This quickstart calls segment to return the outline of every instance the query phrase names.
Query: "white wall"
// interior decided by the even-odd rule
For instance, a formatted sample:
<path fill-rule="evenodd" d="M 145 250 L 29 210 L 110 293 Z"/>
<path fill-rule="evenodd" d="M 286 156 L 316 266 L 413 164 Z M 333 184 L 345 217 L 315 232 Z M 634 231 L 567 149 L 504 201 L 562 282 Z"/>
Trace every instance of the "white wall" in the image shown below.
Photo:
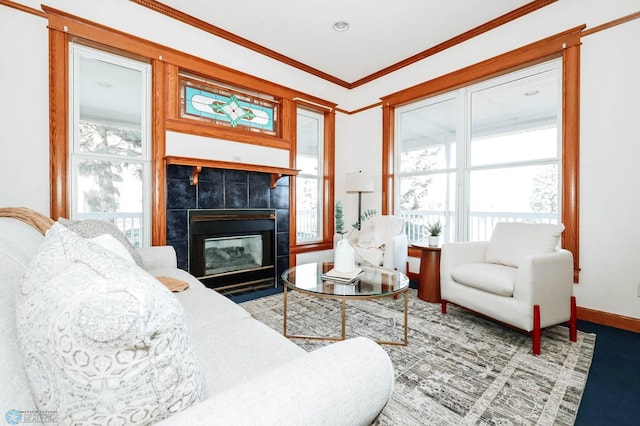
<path fill-rule="evenodd" d="M 28 207 L 49 216 L 49 174 L 48 65 L 48 39 L 45 19 L 5 7 L 0 6 L 0 179 L 0 207 L 17 206 Z"/>
<path fill-rule="evenodd" d="M 640 232 L 633 222 L 640 209 L 639 173 L 635 161 L 640 157 L 638 100 L 640 96 L 640 59 L 636 44 L 640 36 L 640 21 L 636 20 L 584 38 L 582 51 L 581 122 L 581 282 L 575 288 L 579 306 L 640 318 L 640 300 L 637 296 L 640 273 L 636 265 L 640 254 Z M 561 0 L 522 18 L 363 86 L 350 91 L 244 49 L 125 0 L 101 1 L 49 0 L 48 5 L 121 30 L 337 103 L 341 108 L 352 110 L 376 103 L 380 97 L 472 64 L 585 23 L 590 28 L 640 10 L 640 0 Z M 0 5 L 0 91 L 2 98 L 0 109 L 0 205 L 25 205 L 47 214 L 49 207 L 48 152 L 48 68 L 46 20 Z M 336 199 L 344 202 L 347 225 L 356 217 L 357 195 L 344 193 L 344 179 L 348 171 L 367 170 L 376 176 L 377 193 L 363 195 L 363 209 L 381 207 L 381 110 L 377 107 L 354 115 L 336 114 Z M 21 0 L 23 4 L 39 9 L 40 0 Z"/>
<path fill-rule="evenodd" d="M 580 284 L 574 287 L 579 306 L 640 318 L 640 228 L 635 222 L 640 215 L 640 50 L 637 43 L 640 38 L 640 20 L 636 20 L 583 38 L 581 61 L 581 127 L 580 260 L 581 265 Z"/>

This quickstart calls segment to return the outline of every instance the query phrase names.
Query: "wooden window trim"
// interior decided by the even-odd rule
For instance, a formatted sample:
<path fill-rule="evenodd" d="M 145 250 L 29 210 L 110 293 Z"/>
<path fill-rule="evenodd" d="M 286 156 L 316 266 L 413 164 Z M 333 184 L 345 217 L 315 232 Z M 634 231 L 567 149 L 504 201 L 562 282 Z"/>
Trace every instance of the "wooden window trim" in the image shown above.
<path fill-rule="evenodd" d="M 394 211 L 395 153 L 394 121 L 395 111 L 397 107 L 496 76 L 534 65 L 555 58 L 562 58 L 563 65 L 562 74 L 562 115 L 562 148 L 563 152 L 562 165 L 562 221 L 565 226 L 565 230 L 562 236 L 562 246 L 573 253 L 574 263 L 574 282 L 578 282 L 579 273 L 579 148 L 580 50 L 582 25 L 523 47 L 489 59 L 381 98 L 383 103 L 382 112 L 383 144 L 382 167 L 382 214 L 389 214 Z"/>
<path fill-rule="evenodd" d="M 310 243 L 290 244 L 290 266 L 296 265 L 296 254 L 324 250 L 333 249 L 334 220 L 334 212 L 333 208 L 335 198 L 334 194 L 335 174 L 335 108 L 329 108 L 326 110 L 321 110 L 301 100 L 295 104 L 296 111 L 298 106 L 303 107 L 324 115 L 324 143 L 323 176 L 323 231 L 322 240 Z M 290 236 L 295 235 L 296 229 L 296 178 L 292 177 L 290 184 Z M 297 153 L 297 147 L 295 141 L 295 132 L 294 139 L 290 153 L 292 164 L 295 164 L 295 160 Z M 296 123 L 293 123 L 293 128 L 296 129 Z M 293 117 L 298 117 L 294 113 Z"/>
<path fill-rule="evenodd" d="M 69 42 L 73 39 L 91 46 L 122 54 L 146 59 L 152 64 L 151 171 L 151 215 L 152 219 L 151 238 L 152 245 L 162 245 L 166 243 L 166 130 L 174 131 L 281 149 L 290 150 L 290 164 L 294 164 L 295 154 L 291 148 L 295 142 L 295 124 L 296 104 L 292 99 L 304 99 L 317 107 L 325 108 L 325 131 L 331 131 L 330 141 L 325 141 L 325 148 L 329 147 L 333 155 L 335 104 L 316 97 L 185 53 L 105 26 L 47 6 L 41 5 L 48 19 L 49 37 L 49 94 L 50 132 L 50 216 L 54 219 L 69 216 L 70 204 L 68 183 L 69 159 L 68 95 L 69 91 L 68 70 Z M 224 129 L 213 129 L 209 126 L 179 119 L 179 70 L 206 76 L 273 96 L 281 99 L 280 122 L 280 136 L 254 135 L 249 132 Z M 324 199 L 324 210 L 333 205 L 333 194 L 330 190 L 331 200 Z M 324 164 L 331 170 L 330 181 L 333 188 L 333 156 L 330 165 Z M 323 242 L 323 246 L 331 243 Z"/>

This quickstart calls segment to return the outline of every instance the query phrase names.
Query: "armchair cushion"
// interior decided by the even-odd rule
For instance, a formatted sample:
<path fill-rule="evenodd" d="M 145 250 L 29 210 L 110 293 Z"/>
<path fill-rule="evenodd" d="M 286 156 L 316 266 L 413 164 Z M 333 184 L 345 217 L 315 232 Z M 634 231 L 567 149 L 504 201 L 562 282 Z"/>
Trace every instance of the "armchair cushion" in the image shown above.
<path fill-rule="evenodd" d="M 485 262 L 500 264 L 517 268 L 525 257 L 530 255 L 554 252 L 557 248 L 560 236 L 564 229 L 564 224 L 530 224 L 518 222 L 501 222 L 496 224 L 485 254 Z"/>
<path fill-rule="evenodd" d="M 451 270 L 451 276 L 458 283 L 497 295 L 510 297 L 513 296 L 517 272 L 517 268 L 503 265 L 486 263 L 471 263 L 457 266 Z"/>

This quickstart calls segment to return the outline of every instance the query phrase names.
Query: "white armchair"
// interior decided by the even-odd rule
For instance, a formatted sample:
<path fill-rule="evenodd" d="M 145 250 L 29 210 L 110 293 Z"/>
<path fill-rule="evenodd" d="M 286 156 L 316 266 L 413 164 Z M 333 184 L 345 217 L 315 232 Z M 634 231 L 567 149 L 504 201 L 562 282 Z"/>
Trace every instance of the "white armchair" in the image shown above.
<path fill-rule="evenodd" d="M 533 354 L 540 354 L 540 337 L 542 328 L 569 321 L 570 340 L 575 342 L 577 337 L 576 320 L 576 305 L 573 293 L 573 254 L 567 250 L 557 248 L 560 236 L 564 229 L 564 225 L 540 224 L 529 224 L 513 222 L 496 224 L 490 241 L 444 244 L 441 253 L 441 285 L 442 313 L 446 314 L 447 304 L 451 303 L 530 334 L 533 340 Z"/>
<path fill-rule="evenodd" d="M 377 215 L 362 222 L 360 231 L 354 230 L 349 237 L 349 243 L 354 248 L 356 263 L 363 263 L 368 265 L 379 266 L 389 269 L 394 269 L 406 274 L 406 269 L 408 253 L 408 240 L 405 230 L 405 219 L 396 216 L 386 215 Z"/>

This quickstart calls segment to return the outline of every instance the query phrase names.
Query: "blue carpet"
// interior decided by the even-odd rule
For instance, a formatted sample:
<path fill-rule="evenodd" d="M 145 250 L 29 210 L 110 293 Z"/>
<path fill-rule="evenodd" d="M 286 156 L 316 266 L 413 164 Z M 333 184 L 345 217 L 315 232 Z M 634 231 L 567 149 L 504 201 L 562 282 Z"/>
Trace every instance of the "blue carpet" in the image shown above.
<path fill-rule="evenodd" d="M 580 426 L 590 426 L 613 425 L 620 426 L 640 424 L 637 410 L 640 403 L 640 334 L 583 321 L 578 321 L 578 329 L 582 331 L 596 334 L 596 344 L 591 367 L 583 396 L 576 420 L 575 425 Z"/>
<path fill-rule="evenodd" d="M 601 325 L 584 321 L 578 321 L 578 330 L 596 334 L 596 342 L 594 354 L 586 386 L 575 422 L 575 426 L 601 426 L 605 425 L 626 426 L 635 426 L 640 425 L 637 409 L 640 403 L 640 334 Z M 284 288 L 281 286 L 228 297 L 238 303 L 282 292 Z M 417 289 L 417 283 L 412 281 L 409 286 Z"/>

